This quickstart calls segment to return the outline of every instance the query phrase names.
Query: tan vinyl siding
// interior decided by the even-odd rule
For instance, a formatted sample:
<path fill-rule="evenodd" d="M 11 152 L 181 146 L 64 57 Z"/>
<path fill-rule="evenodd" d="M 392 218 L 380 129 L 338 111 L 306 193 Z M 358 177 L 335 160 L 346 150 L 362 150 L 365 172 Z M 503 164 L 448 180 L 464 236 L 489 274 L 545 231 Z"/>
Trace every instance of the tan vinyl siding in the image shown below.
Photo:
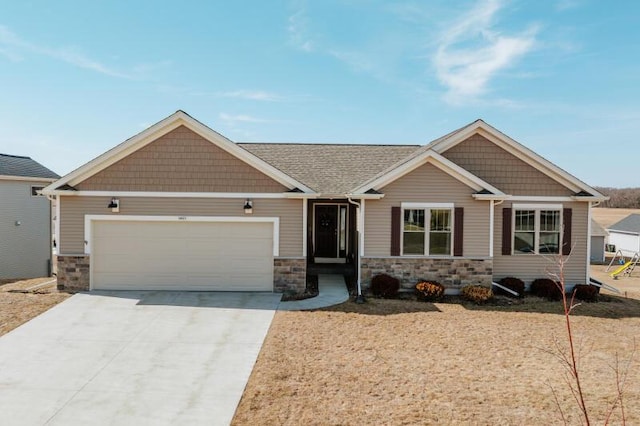
<path fill-rule="evenodd" d="M 502 256 L 502 209 L 513 206 L 511 202 L 506 202 L 496 207 L 495 217 L 494 262 L 494 281 L 507 276 L 514 276 L 521 279 L 528 284 L 536 278 L 548 278 L 548 270 L 557 270 L 553 255 L 522 254 L 506 256 Z M 586 283 L 587 262 L 588 208 L 588 203 L 578 202 L 564 202 L 563 208 L 572 208 L 572 244 L 573 250 L 565 267 L 564 273 L 567 284 Z M 530 202 L 516 202 L 516 204 L 537 204 L 543 205 L 546 203 Z"/>
<path fill-rule="evenodd" d="M 563 196 L 572 195 L 571 191 L 535 168 L 498 146 L 481 135 L 475 134 L 464 141 L 447 150 L 442 155 L 453 162 L 508 194 L 515 195 L 540 196 Z"/>
<path fill-rule="evenodd" d="M 474 190 L 431 164 L 426 164 L 391 183 L 380 190 L 386 195 L 380 200 L 370 200 L 365 203 L 365 256 L 389 256 L 391 239 L 391 206 L 401 206 L 401 202 L 442 203 L 454 203 L 455 207 L 464 207 L 464 257 L 485 257 L 489 255 L 489 220 L 490 216 L 489 201 L 477 201 L 472 198 Z"/>
<path fill-rule="evenodd" d="M 100 215 L 111 214 L 115 216 L 122 215 L 176 216 L 245 216 L 243 211 L 244 199 L 164 198 L 148 198 L 132 197 L 120 198 L 120 213 L 111 213 L 107 206 L 111 197 L 90 197 L 69 196 L 61 197 L 60 212 L 61 219 L 60 228 L 60 253 L 65 254 L 84 254 L 84 218 L 86 214 Z M 276 199 L 253 199 L 253 217 L 280 217 L 280 257 L 300 257 L 302 253 L 302 202 L 298 200 Z"/>
<path fill-rule="evenodd" d="M 176 129 L 161 137 L 75 186 L 80 190 L 142 191 L 183 192 L 282 192 L 288 189 L 256 169 L 183 126 Z"/>

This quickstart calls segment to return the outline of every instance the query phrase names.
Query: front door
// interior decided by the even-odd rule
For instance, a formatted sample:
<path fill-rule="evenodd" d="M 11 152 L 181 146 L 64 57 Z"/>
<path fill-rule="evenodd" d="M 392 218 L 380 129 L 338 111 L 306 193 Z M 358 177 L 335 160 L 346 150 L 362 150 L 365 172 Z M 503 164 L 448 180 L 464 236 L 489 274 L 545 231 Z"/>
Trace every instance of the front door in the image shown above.
<path fill-rule="evenodd" d="M 321 205 L 315 204 L 315 257 L 326 258 L 338 258 L 338 205 Z"/>

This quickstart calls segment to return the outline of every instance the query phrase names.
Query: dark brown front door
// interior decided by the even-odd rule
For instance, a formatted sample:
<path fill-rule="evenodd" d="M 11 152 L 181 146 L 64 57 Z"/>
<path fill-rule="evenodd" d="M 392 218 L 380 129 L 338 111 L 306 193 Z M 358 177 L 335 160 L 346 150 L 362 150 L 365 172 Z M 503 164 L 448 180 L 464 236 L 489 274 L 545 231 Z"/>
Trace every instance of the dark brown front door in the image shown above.
<path fill-rule="evenodd" d="M 334 258 L 338 258 L 338 249 L 337 245 L 338 231 L 338 205 L 315 205 L 315 257 Z"/>

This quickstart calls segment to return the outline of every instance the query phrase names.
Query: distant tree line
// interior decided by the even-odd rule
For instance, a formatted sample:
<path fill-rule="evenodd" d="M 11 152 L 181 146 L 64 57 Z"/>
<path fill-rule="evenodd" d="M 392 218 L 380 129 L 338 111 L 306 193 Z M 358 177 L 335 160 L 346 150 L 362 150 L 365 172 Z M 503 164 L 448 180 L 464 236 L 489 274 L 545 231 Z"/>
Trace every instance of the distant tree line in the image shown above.
<path fill-rule="evenodd" d="M 599 187 L 594 188 L 604 195 L 611 197 L 610 199 L 600 204 L 600 207 L 617 208 L 631 208 L 636 209 L 640 208 L 640 188 L 621 188 Z"/>

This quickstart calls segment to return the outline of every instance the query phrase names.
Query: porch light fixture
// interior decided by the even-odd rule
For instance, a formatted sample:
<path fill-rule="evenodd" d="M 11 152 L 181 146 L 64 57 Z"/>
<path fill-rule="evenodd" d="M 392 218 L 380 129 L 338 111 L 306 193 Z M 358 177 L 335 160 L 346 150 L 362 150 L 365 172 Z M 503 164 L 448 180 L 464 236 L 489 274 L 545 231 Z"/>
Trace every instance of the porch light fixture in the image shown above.
<path fill-rule="evenodd" d="M 252 214 L 252 200 L 248 199 L 245 201 L 244 208 L 244 213 L 247 214 Z"/>
<path fill-rule="evenodd" d="M 113 197 L 107 207 L 108 208 L 110 208 L 112 212 L 117 213 L 119 212 L 119 199 Z"/>

